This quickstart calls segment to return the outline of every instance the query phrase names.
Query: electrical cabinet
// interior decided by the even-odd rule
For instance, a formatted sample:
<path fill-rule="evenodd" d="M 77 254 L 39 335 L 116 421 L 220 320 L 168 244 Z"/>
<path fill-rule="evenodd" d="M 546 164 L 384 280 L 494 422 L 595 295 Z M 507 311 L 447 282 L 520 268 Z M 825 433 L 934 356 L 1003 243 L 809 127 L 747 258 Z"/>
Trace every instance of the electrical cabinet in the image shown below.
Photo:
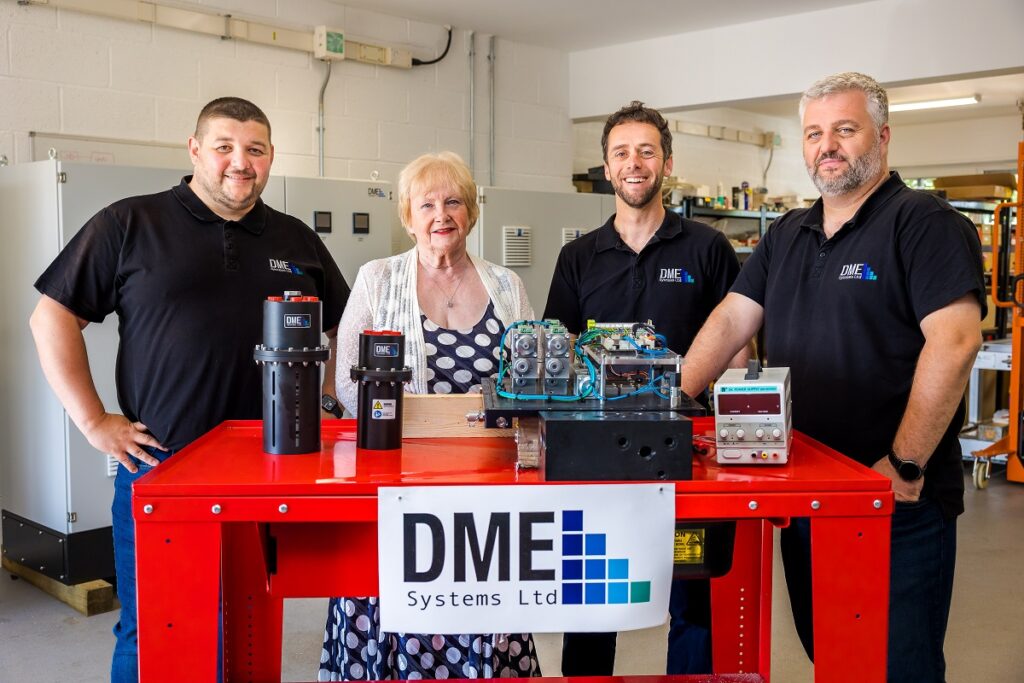
<path fill-rule="evenodd" d="M 615 195 L 586 194 L 517 190 L 492 187 L 479 187 L 480 214 L 477 225 L 466 240 L 469 252 L 491 262 L 509 267 L 519 275 L 524 283 L 531 303 L 537 316 L 542 316 L 558 255 L 563 245 L 604 224 L 615 211 Z"/>
<path fill-rule="evenodd" d="M 32 284 L 77 231 L 100 209 L 124 197 L 159 192 L 175 186 L 188 171 L 49 161 L 20 164 L 0 169 L 0 235 L 7 257 L 0 279 L 3 315 L 0 319 L 0 374 L 7 396 L 0 411 L 0 505 L 3 511 L 3 551 L 8 558 L 69 584 L 113 575 L 112 557 L 109 553 L 110 509 L 116 460 L 95 451 L 68 417 L 43 376 L 27 321 L 39 298 Z M 331 232 L 318 232 L 351 286 L 361 263 L 390 255 L 395 208 L 390 184 L 380 182 L 271 176 L 262 196 L 267 205 L 301 219 L 311 229 L 330 218 Z M 118 410 L 114 372 L 118 340 L 115 314 L 100 324 L 90 324 L 84 331 L 90 366 L 98 393 L 109 410 Z"/>

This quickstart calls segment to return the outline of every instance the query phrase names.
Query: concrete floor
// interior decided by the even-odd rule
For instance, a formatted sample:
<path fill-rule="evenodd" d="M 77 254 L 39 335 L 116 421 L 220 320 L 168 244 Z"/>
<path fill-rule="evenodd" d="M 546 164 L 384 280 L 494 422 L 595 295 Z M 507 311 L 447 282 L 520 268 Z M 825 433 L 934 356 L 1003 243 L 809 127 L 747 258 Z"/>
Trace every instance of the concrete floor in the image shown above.
<path fill-rule="evenodd" d="M 995 473 L 987 490 L 976 491 L 967 475 L 966 514 L 960 518 L 958 564 L 951 618 L 946 643 L 949 682 L 980 681 L 987 683 L 1019 683 L 1024 680 L 1024 517 L 1024 485 L 1007 483 L 1001 471 Z M 109 632 L 116 620 L 115 613 L 86 618 L 26 583 L 1 576 L 0 581 L 0 683 L 99 682 L 108 680 L 109 656 L 113 641 Z M 285 612 L 283 674 L 286 681 L 315 680 L 327 600 L 287 600 Z M 812 672 L 793 631 L 780 567 L 777 561 L 774 577 L 772 680 L 783 683 L 812 682 Z M 619 634 L 616 674 L 655 674 L 664 672 L 666 627 Z M 544 673 L 558 675 L 560 634 L 545 634 L 536 637 Z"/>

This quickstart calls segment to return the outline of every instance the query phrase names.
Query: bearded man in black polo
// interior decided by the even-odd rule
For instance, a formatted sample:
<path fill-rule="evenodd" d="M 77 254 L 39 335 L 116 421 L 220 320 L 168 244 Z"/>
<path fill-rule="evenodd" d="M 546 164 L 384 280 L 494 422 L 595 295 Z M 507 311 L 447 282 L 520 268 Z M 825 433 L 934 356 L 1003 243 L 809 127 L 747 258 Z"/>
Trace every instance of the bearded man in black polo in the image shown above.
<path fill-rule="evenodd" d="M 665 118 L 657 111 L 635 101 L 608 117 L 602 136 L 605 175 L 615 190 L 616 213 L 601 227 L 569 243 L 560 251 L 543 318 L 557 318 L 575 335 L 584 330 L 587 321 L 652 321 L 670 349 L 684 355 L 705 319 L 726 294 L 740 269 L 736 254 L 723 233 L 664 209 L 661 197 L 662 180 L 673 171 L 672 136 Z M 710 606 L 709 580 L 673 581 L 670 600 L 670 621 L 667 674 L 711 673 Z M 568 633 L 563 640 L 562 669 L 563 676 L 609 675 L 613 673 L 616 633 Z M 742 368 L 747 358 L 746 347 L 736 352 L 733 364 Z"/>
<path fill-rule="evenodd" d="M 793 427 L 890 478 L 897 502 L 892 521 L 888 677 L 889 683 L 943 683 L 945 671 L 943 643 L 950 606 L 956 542 L 956 516 L 963 512 L 963 475 L 958 433 L 964 419 L 964 388 L 981 341 L 980 322 L 986 310 L 980 241 L 972 223 L 939 198 L 909 189 L 886 162 L 890 137 L 887 94 L 873 78 L 857 73 L 842 73 L 820 80 L 805 92 L 800 104 L 805 165 L 821 196 L 811 208 L 789 211 L 770 228 L 743 269 L 726 299 L 717 307 L 694 342 L 682 372 L 682 390 L 691 394 L 702 391 L 721 371 L 731 354 L 764 324 L 765 353 L 773 366 L 791 367 Z M 809 656 L 813 657 L 809 519 L 796 519 L 782 533 L 782 551 L 797 631 Z"/>

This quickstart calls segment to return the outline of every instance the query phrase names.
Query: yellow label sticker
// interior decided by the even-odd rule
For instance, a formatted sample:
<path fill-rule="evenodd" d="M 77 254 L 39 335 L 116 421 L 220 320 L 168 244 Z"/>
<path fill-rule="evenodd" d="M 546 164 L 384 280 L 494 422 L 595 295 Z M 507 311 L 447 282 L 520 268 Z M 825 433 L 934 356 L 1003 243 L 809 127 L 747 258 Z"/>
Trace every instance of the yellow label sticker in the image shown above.
<path fill-rule="evenodd" d="M 675 564 L 704 564 L 704 551 L 705 529 L 681 529 L 677 528 L 674 533 L 674 547 L 673 560 Z"/>

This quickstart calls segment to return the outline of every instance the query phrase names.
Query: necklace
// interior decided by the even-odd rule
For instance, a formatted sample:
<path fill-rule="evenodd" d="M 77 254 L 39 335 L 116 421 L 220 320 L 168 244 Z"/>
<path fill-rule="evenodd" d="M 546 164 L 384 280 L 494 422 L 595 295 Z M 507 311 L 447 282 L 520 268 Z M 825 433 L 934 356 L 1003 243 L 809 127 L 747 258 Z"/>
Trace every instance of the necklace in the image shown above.
<path fill-rule="evenodd" d="M 466 271 L 464 271 L 457 281 L 454 289 L 449 293 L 435 278 L 433 274 L 430 274 L 429 277 L 442 292 L 445 298 L 445 306 L 450 309 L 455 307 L 454 299 L 466 275 Z M 426 266 L 428 270 L 440 270 L 429 266 Z"/>
<path fill-rule="evenodd" d="M 438 284 L 439 288 L 441 288 L 445 295 L 446 299 L 446 308 L 454 308 L 454 298 L 464 278 L 465 273 L 460 277 L 453 291 L 449 294 Z"/>

